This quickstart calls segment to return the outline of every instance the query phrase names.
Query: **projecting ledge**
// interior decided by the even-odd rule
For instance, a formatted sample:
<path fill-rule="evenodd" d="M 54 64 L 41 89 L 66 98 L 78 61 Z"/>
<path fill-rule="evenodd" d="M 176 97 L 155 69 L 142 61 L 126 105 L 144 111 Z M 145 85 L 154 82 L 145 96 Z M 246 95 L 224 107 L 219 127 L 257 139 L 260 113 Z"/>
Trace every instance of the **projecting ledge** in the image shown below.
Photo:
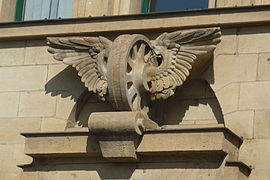
<path fill-rule="evenodd" d="M 136 150 L 136 154 L 139 156 L 138 161 L 142 160 L 144 157 L 157 156 L 179 155 L 184 154 L 193 155 L 208 154 L 212 156 L 219 155 L 228 155 L 227 160 L 238 160 L 238 150 L 243 140 L 237 136 L 228 129 L 223 127 L 215 127 L 213 128 L 199 128 L 160 130 L 151 130 L 145 131 L 139 144 Z M 71 156 L 91 157 L 106 160 L 102 155 L 98 142 L 95 136 L 89 134 L 88 129 L 84 129 L 81 131 L 68 132 L 38 133 L 23 133 L 22 135 L 26 137 L 26 142 L 25 153 L 33 157 L 56 157 Z"/>

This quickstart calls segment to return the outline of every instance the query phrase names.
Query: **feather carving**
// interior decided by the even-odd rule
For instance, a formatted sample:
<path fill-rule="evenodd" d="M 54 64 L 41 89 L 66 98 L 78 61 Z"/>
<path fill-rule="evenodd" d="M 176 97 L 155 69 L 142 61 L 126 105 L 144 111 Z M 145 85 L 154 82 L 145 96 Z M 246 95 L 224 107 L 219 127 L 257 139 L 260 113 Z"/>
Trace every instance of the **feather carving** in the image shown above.
<path fill-rule="evenodd" d="M 151 43 L 154 51 L 158 58 L 161 58 L 162 60 L 160 64 L 157 68 L 155 73 L 151 79 L 151 86 L 150 91 L 152 100 L 161 99 L 166 99 L 174 94 L 176 87 L 180 86 L 186 81 L 193 69 L 199 66 L 209 59 L 212 55 L 215 49 L 217 44 L 221 41 L 221 33 L 219 28 L 210 28 L 208 29 L 189 30 L 183 31 L 178 31 L 170 33 L 166 33 L 161 34 L 158 38 Z"/>
<path fill-rule="evenodd" d="M 63 61 L 64 64 L 71 65 L 77 70 L 82 82 L 84 83 L 88 90 L 98 94 L 99 98 L 105 102 L 105 96 L 107 93 L 107 59 L 111 48 L 112 42 L 106 38 L 100 36 L 98 37 L 63 37 L 65 38 L 53 37 L 47 38 L 48 52 L 53 54 L 54 59 L 59 61 Z"/>

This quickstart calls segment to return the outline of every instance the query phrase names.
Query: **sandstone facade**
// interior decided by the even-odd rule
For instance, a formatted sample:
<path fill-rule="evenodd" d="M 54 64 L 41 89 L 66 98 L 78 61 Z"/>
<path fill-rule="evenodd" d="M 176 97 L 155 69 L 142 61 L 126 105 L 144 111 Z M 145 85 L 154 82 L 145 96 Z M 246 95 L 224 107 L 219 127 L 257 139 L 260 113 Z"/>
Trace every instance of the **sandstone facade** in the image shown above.
<path fill-rule="evenodd" d="M 141 32 L 153 39 L 162 32 L 189 28 L 212 27 L 221 26 L 222 40 L 215 51 L 213 61 L 200 71 L 200 76 L 204 78 L 194 78 L 186 82 L 184 86 L 178 88 L 174 99 L 166 101 L 162 106 L 159 117 L 164 116 L 156 121 L 165 128 L 179 128 L 225 126 L 244 139 L 239 152 L 239 159 L 254 168 L 248 178 L 252 180 L 263 179 L 270 179 L 270 153 L 269 149 L 270 143 L 270 95 L 269 91 L 270 85 L 269 59 L 270 55 L 270 13 L 270 6 L 229 9 L 188 12 L 171 13 L 156 15 L 138 15 L 123 17 L 97 18 L 93 21 L 89 19 L 60 20 L 56 23 L 44 22 L 26 22 L 19 24 L 2 24 L 0 30 L 0 120 L 0 179 L 51 179 L 55 177 L 75 179 L 84 179 L 90 176 L 94 179 L 102 179 L 96 167 L 90 166 L 91 172 L 53 171 L 48 172 L 44 171 L 35 173 L 28 171 L 23 172 L 18 166 L 32 163 L 32 158 L 24 154 L 25 148 L 25 138 L 19 133 L 42 132 L 58 132 L 71 131 L 79 126 L 87 127 L 87 122 L 91 112 L 113 111 L 111 105 L 102 103 L 95 97 L 91 98 L 84 108 L 79 118 L 80 124 L 75 124 L 75 113 L 79 96 L 85 89 L 74 69 L 54 60 L 48 53 L 45 38 L 49 36 L 92 35 L 102 34 L 112 40 L 122 32 L 133 33 Z M 136 179 L 143 176 L 146 180 L 155 177 L 157 179 L 177 179 L 185 174 L 188 180 L 205 174 L 198 169 L 187 173 L 181 170 L 177 171 L 164 163 L 161 169 L 155 169 L 142 163 L 132 176 L 136 167 L 126 168 L 132 164 L 122 164 L 121 168 L 133 171 L 127 171 L 129 177 Z M 94 9 L 86 9 L 85 4 L 91 1 L 74 1 L 74 17 L 89 16 L 89 11 L 95 15 L 99 16 L 101 12 Z M 136 13 L 139 5 L 129 0 L 129 5 L 119 2 L 125 12 L 121 12 L 116 8 L 111 11 L 104 9 L 104 14 L 109 15 Z M 264 0 L 258 1 L 221 1 L 217 1 L 217 7 L 245 6 L 251 4 L 258 5 L 270 3 Z M 113 173 L 113 165 L 109 163 L 106 167 L 109 173 Z M 100 1 L 106 7 L 110 1 Z M 146 141 L 151 141 L 152 136 L 145 136 Z M 3 0 L 0 2 L 3 8 L 5 4 Z M 72 167 L 60 167 L 64 169 L 72 169 Z M 74 147 L 82 147 L 82 146 L 75 143 Z M 162 147 L 157 143 L 156 150 Z M 105 179 L 110 177 L 103 175 Z M 142 147 L 147 145 L 142 143 Z"/>

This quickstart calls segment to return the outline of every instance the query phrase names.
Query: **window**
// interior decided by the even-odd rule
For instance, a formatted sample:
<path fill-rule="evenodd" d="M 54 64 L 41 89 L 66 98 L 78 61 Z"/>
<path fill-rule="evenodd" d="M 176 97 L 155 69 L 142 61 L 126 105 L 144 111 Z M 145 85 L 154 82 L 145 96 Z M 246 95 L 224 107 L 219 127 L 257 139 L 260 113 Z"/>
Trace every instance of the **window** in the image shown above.
<path fill-rule="evenodd" d="M 208 8 L 209 2 L 209 0 L 143 0 L 142 7 L 142 12 L 157 12 L 176 11 L 182 10 L 197 9 L 204 9 Z"/>
<path fill-rule="evenodd" d="M 67 18 L 71 18 L 72 16 L 73 0 L 17 0 L 15 15 L 15 21 L 39 20 L 44 19 L 50 19 Z"/>

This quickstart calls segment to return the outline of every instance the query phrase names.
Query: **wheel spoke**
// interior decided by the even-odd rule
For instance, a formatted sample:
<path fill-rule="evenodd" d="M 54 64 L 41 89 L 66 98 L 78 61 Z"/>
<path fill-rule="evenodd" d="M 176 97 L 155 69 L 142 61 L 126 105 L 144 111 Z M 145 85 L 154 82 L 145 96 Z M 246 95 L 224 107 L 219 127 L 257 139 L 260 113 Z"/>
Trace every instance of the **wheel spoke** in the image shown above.
<path fill-rule="evenodd" d="M 141 105 L 141 96 L 140 98 L 139 94 L 137 94 L 134 100 L 133 105 L 134 109 L 135 109 L 139 110 Z"/>
<path fill-rule="evenodd" d="M 134 95 L 137 94 L 137 91 L 134 84 L 132 84 L 128 90 L 128 94 L 130 101 Z"/>
<path fill-rule="evenodd" d="M 135 44 L 132 49 L 133 49 L 132 59 L 136 59 L 138 54 L 138 49 L 137 44 Z"/>
<path fill-rule="evenodd" d="M 149 59 L 151 55 L 151 51 L 150 51 L 145 55 L 144 56 L 144 62 L 148 62 L 148 58 Z"/>
<path fill-rule="evenodd" d="M 128 59 L 128 63 L 133 70 L 134 64 L 134 60 L 133 59 L 129 57 Z"/>
<path fill-rule="evenodd" d="M 139 57 L 144 57 L 145 50 L 146 46 L 146 44 L 142 43 L 139 49 L 138 54 Z"/>

